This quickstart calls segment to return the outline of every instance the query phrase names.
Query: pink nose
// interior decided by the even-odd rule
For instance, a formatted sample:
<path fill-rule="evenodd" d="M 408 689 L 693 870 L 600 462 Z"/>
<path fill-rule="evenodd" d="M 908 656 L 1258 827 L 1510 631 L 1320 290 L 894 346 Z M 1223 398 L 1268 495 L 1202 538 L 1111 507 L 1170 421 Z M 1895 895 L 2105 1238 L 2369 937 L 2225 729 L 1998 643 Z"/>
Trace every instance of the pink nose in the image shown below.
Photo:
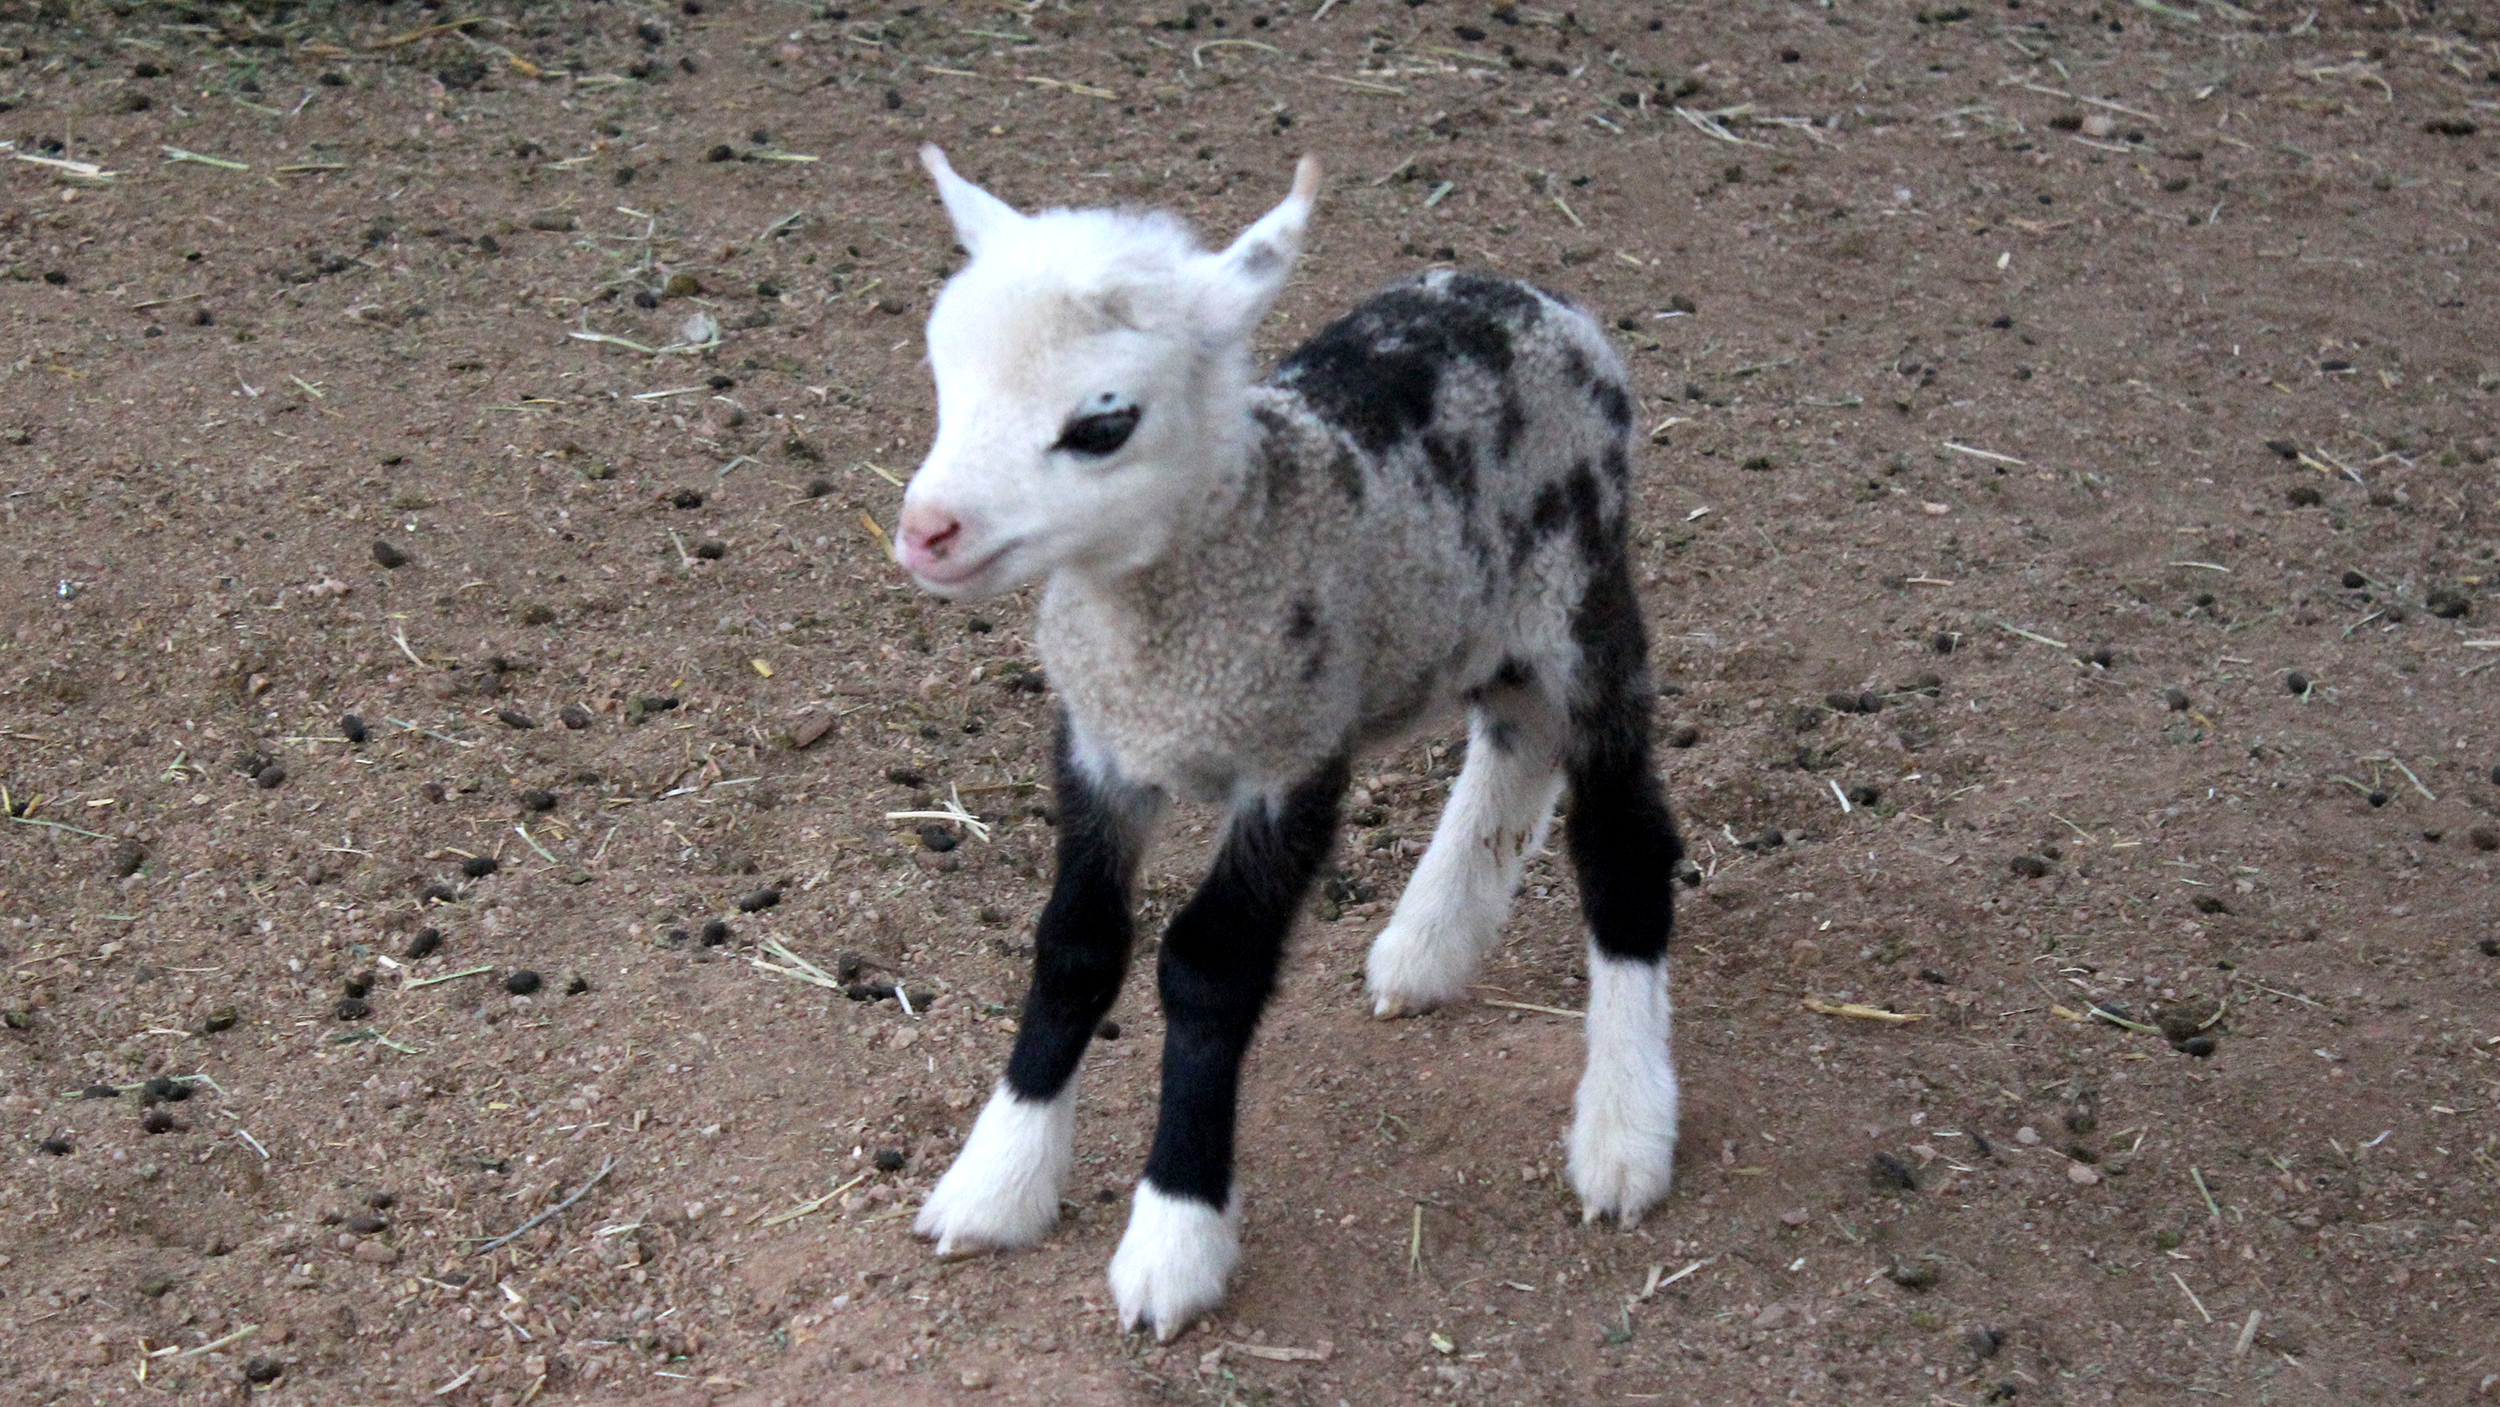
<path fill-rule="evenodd" d="M 951 551 L 961 543 L 963 525 L 957 518 L 941 509 L 922 504 L 907 507 L 897 527 L 900 541 L 899 560 L 908 570 L 921 571 L 944 562 Z"/>

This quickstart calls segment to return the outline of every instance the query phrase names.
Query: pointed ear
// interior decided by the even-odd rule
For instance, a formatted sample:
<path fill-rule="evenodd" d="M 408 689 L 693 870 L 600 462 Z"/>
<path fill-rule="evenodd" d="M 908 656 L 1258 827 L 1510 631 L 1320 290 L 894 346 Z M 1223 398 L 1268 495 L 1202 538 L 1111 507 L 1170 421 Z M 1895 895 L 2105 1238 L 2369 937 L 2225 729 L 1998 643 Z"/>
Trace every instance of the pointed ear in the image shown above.
<path fill-rule="evenodd" d="M 1318 190 L 1320 167 L 1316 157 L 1305 155 L 1298 164 L 1294 183 L 1286 199 L 1246 230 L 1222 253 L 1212 257 L 1203 312 L 1220 330 L 1245 338 L 1264 316 L 1284 286 L 1302 250 L 1303 240 Z"/>
<path fill-rule="evenodd" d="M 959 176 L 950 165 L 942 150 L 934 144 L 926 144 L 919 151 L 920 158 L 936 185 L 961 245 L 977 256 L 985 241 L 1021 223 L 1024 217 L 1007 204 Z"/>

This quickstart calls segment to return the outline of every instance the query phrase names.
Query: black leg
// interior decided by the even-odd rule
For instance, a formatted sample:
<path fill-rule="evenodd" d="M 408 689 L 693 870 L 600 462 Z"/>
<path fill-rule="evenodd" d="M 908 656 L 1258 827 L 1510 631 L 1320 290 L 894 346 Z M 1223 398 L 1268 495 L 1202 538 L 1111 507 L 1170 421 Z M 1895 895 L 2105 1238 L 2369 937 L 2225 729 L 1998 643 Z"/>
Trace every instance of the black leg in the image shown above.
<path fill-rule="evenodd" d="M 1240 1065 L 1264 1006 L 1272 994 L 1290 924 L 1333 843 L 1339 803 L 1348 784 L 1348 764 L 1338 758 L 1273 805 L 1263 802 L 1236 811 L 1211 873 L 1166 932 L 1159 963 L 1159 987 L 1167 1022 L 1158 1126 L 1145 1171 L 1146 1181 L 1163 1193 L 1221 1209 L 1230 1201 Z"/>
<path fill-rule="evenodd" d="M 1129 961 L 1135 933 L 1129 895 L 1147 831 L 1161 803 L 1156 794 L 1089 773 L 1076 757 L 1070 726 L 1062 719 L 1056 753 L 1056 797 L 1059 809 L 1056 874 L 1053 891 L 1040 919 L 1036 936 L 1034 973 L 1005 1077 L 1007 1088 L 1024 1099 L 1043 1103 L 1057 1097 L 1075 1071 L 1093 1034 L 1117 998 Z"/>
<path fill-rule="evenodd" d="M 1598 568 L 1571 626 L 1583 658 L 1572 707 L 1567 766 L 1570 796 L 1565 833 L 1581 889 L 1584 912 L 1599 950 L 1608 956 L 1655 963 L 1664 957 L 1672 931 L 1672 881 L 1684 851 L 1669 813 L 1652 757 L 1646 638 L 1625 557 L 1620 551 Z"/>

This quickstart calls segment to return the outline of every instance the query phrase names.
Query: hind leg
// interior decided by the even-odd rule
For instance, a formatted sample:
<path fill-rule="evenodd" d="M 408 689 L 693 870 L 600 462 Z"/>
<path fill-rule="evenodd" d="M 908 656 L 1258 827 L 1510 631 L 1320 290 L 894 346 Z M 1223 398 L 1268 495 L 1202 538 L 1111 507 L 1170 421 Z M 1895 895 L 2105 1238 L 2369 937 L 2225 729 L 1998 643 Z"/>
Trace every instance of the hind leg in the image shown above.
<path fill-rule="evenodd" d="M 1427 851 L 1368 956 L 1367 984 L 1375 1015 L 1385 1018 L 1419 1013 L 1461 998 L 1505 920 L 1527 859 L 1541 849 L 1563 781 L 1559 753 L 1561 712 L 1527 689 L 1515 689 L 1479 702 L 1471 709 L 1469 742 L 1462 771 Z"/>
<path fill-rule="evenodd" d="M 1589 1220 L 1605 1214 L 1630 1224 L 1667 1193 L 1673 1174 L 1680 1095 L 1671 1051 L 1672 1017 L 1665 956 L 1672 929 L 1672 875 L 1683 853 L 1653 765 L 1645 677 L 1646 640 L 1628 579 L 1621 564 L 1600 569 L 1572 626 L 1584 654 L 1567 750 L 1571 796 L 1566 831 L 1590 931 L 1586 1061 L 1568 1141 L 1568 1171 Z"/>

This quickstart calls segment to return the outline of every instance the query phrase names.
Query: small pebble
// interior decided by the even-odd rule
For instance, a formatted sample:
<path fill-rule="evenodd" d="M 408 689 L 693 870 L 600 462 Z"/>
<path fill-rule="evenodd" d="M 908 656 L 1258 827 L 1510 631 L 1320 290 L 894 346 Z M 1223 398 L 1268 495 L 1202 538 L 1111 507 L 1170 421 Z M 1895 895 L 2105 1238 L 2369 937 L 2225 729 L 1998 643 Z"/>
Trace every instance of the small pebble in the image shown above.
<path fill-rule="evenodd" d="M 781 902 L 782 896 L 781 891 L 775 887 L 767 887 L 758 890 L 740 899 L 737 905 L 738 910 L 745 913 L 754 913 L 777 906 Z"/>
<path fill-rule="evenodd" d="M 243 1368 L 243 1376 L 247 1382 L 256 1385 L 274 1382 L 284 1373 L 284 1365 L 277 1360 L 266 1356 L 254 1356 L 247 1361 Z"/>
<path fill-rule="evenodd" d="M 119 1090 L 112 1085 L 100 1082 L 86 1087 L 82 1092 L 82 1097 L 88 1099 L 110 1099 L 118 1097 Z"/>
<path fill-rule="evenodd" d="M 2218 1043 L 2212 1036 L 2200 1035 L 2191 1037 L 2180 1043 L 2179 1049 L 2194 1058 L 2209 1058 L 2217 1051 Z"/>
<path fill-rule="evenodd" d="M 2296 696 L 2306 696 L 2311 688 L 2311 680 L 2301 671 L 2292 671 L 2285 676 L 2285 685 L 2288 692 Z"/>
<path fill-rule="evenodd" d="M 1670 730 L 1665 740 L 1669 748 L 1684 749 L 1693 747 L 1701 738 L 1701 731 L 1696 725 L 1689 723 L 1682 723 Z"/>
<path fill-rule="evenodd" d="M 2037 1146 L 2041 1141 L 2041 1136 L 2035 1128 L 2027 1124 L 2018 1128 L 2014 1136 L 2016 1143 L 2025 1146 Z"/>
<path fill-rule="evenodd" d="M 172 1114 L 160 1107 L 148 1109 L 141 1119 L 141 1126 L 144 1132 L 151 1135 L 162 1134 L 174 1130 L 176 1122 Z"/>
<path fill-rule="evenodd" d="M 369 1212 L 357 1214 L 348 1218 L 345 1224 L 348 1231 L 361 1236 L 369 1236 L 377 1234 L 388 1228 L 387 1219 Z"/>
<path fill-rule="evenodd" d="M 275 789 L 283 784 L 287 778 L 287 773 L 283 767 L 273 764 L 259 770 L 251 777 L 255 784 L 264 789 Z"/>
<path fill-rule="evenodd" d="M 592 715 L 587 709 L 577 704 L 568 704 L 560 711 L 559 719 L 567 729 L 577 731 L 585 729 L 592 723 Z"/>
<path fill-rule="evenodd" d="M 2484 938 L 2478 942 L 2477 947 L 2479 952 L 2488 957 L 2500 958 L 2500 938 Z"/>
<path fill-rule="evenodd" d="M 491 856 L 477 855 L 464 859 L 460 867 L 462 874 L 468 878 L 475 879 L 490 876 L 499 870 L 499 862 Z"/>
<path fill-rule="evenodd" d="M 586 978 L 575 973 L 568 981 L 564 993 L 569 996 L 580 995 L 590 992 L 591 987 Z"/>
<path fill-rule="evenodd" d="M 366 1001 L 358 997 L 343 997 L 334 1005 L 333 1012 L 335 1019 L 342 1021 L 351 1021 L 360 1020 L 370 1014 L 371 1008 Z"/>
<path fill-rule="evenodd" d="M 719 946 L 727 942 L 733 935 L 731 927 L 723 920 L 716 918 L 705 922 L 700 933 L 702 943 L 706 946 Z"/>
<path fill-rule="evenodd" d="M 2346 570 L 2340 579 L 2343 587 L 2349 590 L 2360 590 L 2367 586 L 2368 581 L 2362 572 L 2352 570 Z"/>
<path fill-rule="evenodd" d="M 906 1164 L 906 1156 L 900 1149 L 888 1147 L 877 1150 L 873 1157 L 873 1164 L 878 1171 L 889 1173 L 900 1171 Z"/>
<path fill-rule="evenodd" d="M 683 510 L 689 510 L 702 507 L 706 500 L 705 495 L 700 491 L 690 488 L 681 488 L 671 495 L 669 501 L 673 507 Z"/>
<path fill-rule="evenodd" d="M 2172 687 L 2164 690 L 2163 699 L 2169 711 L 2178 712 L 2188 710 L 2191 701 L 2185 691 L 2176 687 Z"/>
<path fill-rule="evenodd" d="M 372 973 L 366 972 L 352 975 L 343 981 L 343 994 L 349 997 L 364 997 L 369 993 L 373 980 Z"/>
<path fill-rule="evenodd" d="M 721 560 L 726 555 L 727 545 L 718 539 L 706 539 L 699 542 L 693 550 L 693 556 L 700 560 L 713 561 Z"/>
<path fill-rule="evenodd" d="M 497 710 L 497 718 L 508 727 L 518 730 L 534 730 L 537 726 L 535 721 L 520 711 L 511 709 Z"/>
<path fill-rule="evenodd" d="M 361 745 L 370 736 L 366 725 L 358 715 L 350 713 L 342 716 L 340 723 L 341 732 L 349 743 Z"/>
<path fill-rule="evenodd" d="M 541 789 L 534 789 L 523 792 L 518 800 L 525 811 L 536 813 L 552 811 L 558 804 L 558 798 L 555 793 Z"/>
<path fill-rule="evenodd" d="M 150 1298 L 160 1298 L 171 1290 L 177 1282 L 173 1276 L 161 1273 L 156 1273 L 143 1278 L 138 1285 L 140 1293 Z"/>
<path fill-rule="evenodd" d="M 1933 1287 L 1941 1278 L 1939 1269 L 1929 1261 L 1928 1262 L 1896 1263 L 1886 1272 L 1887 1278 L 1904 1289 L 1920 1291 Z"/>
<path fill-rule="evenodd" d="M 211 1011 L 203 1020 L 202 1029 L 205 1033 L 218 1033 L 231 1029 L 237 1024 L 239 1017 L 236 1007 L 231 1006 L 222 1006 Z"/>
<path fill-rule="evenodd" d="M 191 1093 L 191 1085 L 167 1076 L 159 1076 L 147 1081 L 142 1090 L 143 1102 L 180 1102 L 189 1098 Z"/>
<path fill-rule="evenodd" d="M 2321 491 L 2313 485 L 2304 483 L 2294 485 L 2287 493 L 2286 497 L 2289 504 L 2295 507 L 2308 507 L 2320 505 L 2324 499 Z"/>
<path fill-rule="evenodd" d="M 441 947 L 443 936 L 439 928 L 427 927 L 420 930 L 412 936 L 404 951 L 405 959 L 411 961 L 420 960 L 431 955 Z"/>
<path fill-rule="evenodd" d="M 2373 808 L 2380 808 L 2386 805 L 2391 798 L 2391 794 L 2384 789 L 2370 791 L 2365 798 L 2369 806 Z"/>
<path fill-rule="evenodd" d="M 2003 1347 L 2004 1337 L 2000 1332 L 1988 1327 L 1973 1326 L 1965 1333 L 1965 1342 L 1977 1359 L 1985 1360 L 1993 1357 Z"/>
<path fill-rule="evenodd" d="M 376 539 L 372 546 L 372 555 L 377 564 L 387 570 L 396 569 L 406 564 L 409 559 L 401 549 L 386 540 Z"/>
<path fill-rule="evenodd" d="M 508 993 L 518 996 L 524 996 L 534 993 L 542 987 L 542 979 L 537 972 L 525 969 L 513 973 L 504 980 L 503 987 Z"/>
<path fill-rule="evenodd" d="M 1106 1019 L 1099 1024 L 1096 1034 L 1098 1038 L 1105 1040 L 1117 1040 L 1121 1038 L 1122 1028 L 1116 1020 Z"/>
<path fill-rule="evenodd" d="M 2500 832 L 2490 827 L 2477 826 L 2468 831 L 2468 841 L 2472 848 L 2478 851 L 2488 852 L 2500 850 Z"/>
<path fill-rule="evenodd" d="M 2046 860 L 2036 855 L 2024 854 L 2014 857 L 2009 863 L 2009 870 L 2015 875 L 2026 878 L 2043 878 L 2049 871 L 2050 866 Z"/>
<path fill-rule="evenodd" d="M 1851 804 L 1863 807 L 1872 807 L 1880 801 L 1881 791 L 1878 787 L 1866 784 L 1860 784 L 1848 788 L 1846 794 Z"/>
<path fill-rule="evenodd" d="M 951 829 L 945 823 L 931 822 L 920 826 L 918 833 L 922 843 L 929 850 L 940 853 L 949 852 L 957 848 L 960 842 Z"/>
<path fill-rule="evenodd" d="M 395 1204 L 395 1195 L 385 1190 L 375 1190 L 367 1195 L 366 1204 L 378 1210 L 386 1210 Z"/>

